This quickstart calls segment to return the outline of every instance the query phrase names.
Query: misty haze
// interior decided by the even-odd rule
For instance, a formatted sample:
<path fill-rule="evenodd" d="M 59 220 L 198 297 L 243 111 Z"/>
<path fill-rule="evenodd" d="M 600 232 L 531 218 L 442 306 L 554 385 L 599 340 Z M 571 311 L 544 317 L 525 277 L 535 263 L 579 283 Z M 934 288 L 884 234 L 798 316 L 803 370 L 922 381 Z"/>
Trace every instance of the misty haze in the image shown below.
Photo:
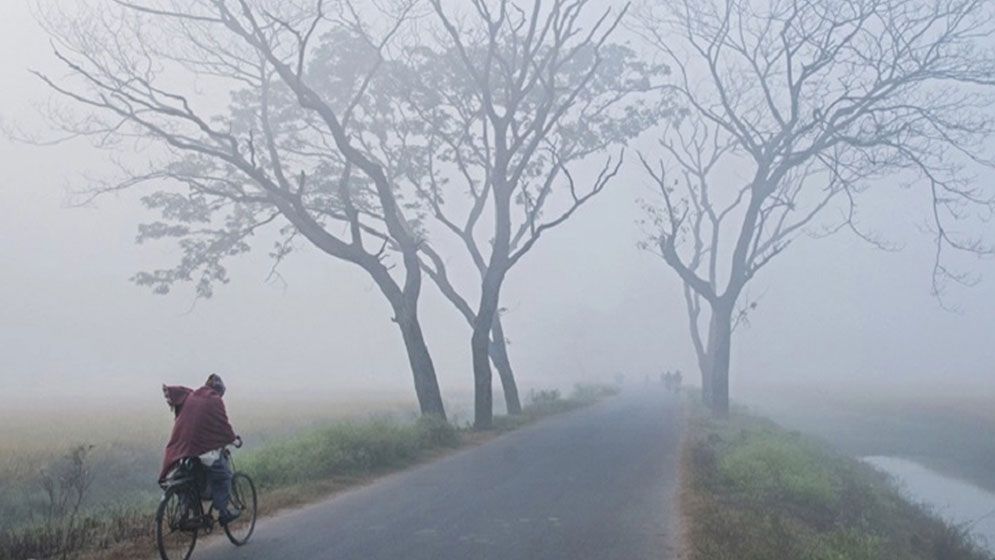
<path fill-rule="evenodd" d="M 414 559 L 977 560 L 995 555 L 995 1 L 968 0 L 7 0 L 0 7 L 0 559 Z"/>

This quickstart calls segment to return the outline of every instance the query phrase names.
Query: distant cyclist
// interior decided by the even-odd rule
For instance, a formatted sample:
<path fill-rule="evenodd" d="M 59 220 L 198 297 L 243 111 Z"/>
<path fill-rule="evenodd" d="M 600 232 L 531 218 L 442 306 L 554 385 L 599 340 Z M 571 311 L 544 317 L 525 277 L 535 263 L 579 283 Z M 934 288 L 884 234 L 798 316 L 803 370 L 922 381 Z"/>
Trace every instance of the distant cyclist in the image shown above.
<path fill-rule="evenodd" d="M 164 480 L 176 464 L 183 459 L 195 457 L 199 458 L 207 473 L 214 509 L 219 512 L 219 522 L 224 526 L 240 517 L 240 511 L 229 506 L 231 492 L 232 470 L 228 457 L 222 452 L 226 446 L 233 444 L 240 447 L 241 441 L 230 425 L 222 397 L 226 388 L 220 376 L 211 373 L 203 387 L 195 390 L 181 386 L 162 386 L 165 398 L 175 415 L 173 430 L 165 451 L 165 455 L 159 479 Z"/>

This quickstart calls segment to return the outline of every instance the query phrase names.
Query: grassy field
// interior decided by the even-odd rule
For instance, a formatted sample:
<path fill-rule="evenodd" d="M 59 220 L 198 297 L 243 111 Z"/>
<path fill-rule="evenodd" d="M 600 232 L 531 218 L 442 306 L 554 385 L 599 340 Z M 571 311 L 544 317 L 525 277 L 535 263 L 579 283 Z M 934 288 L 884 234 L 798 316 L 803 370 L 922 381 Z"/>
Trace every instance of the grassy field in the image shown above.
<path fill-rule="evenodd" d="M 884 475 L 861 462 L 835 452 L 822 443 L 785 430 L 771 422 L 743 414 L 735 414 L 730 421 L 716 421 L 697 410 L 692 417 L 682 459 L 682 509 L 686 517 L 686 545 L 690 560 L 988 560 L 992 558 L 964 535 L 922 509 L 905 501 L 893 483 Z"/>
<path fill-rule="evenodd" d="M 8 452 L 0 469 L 0 560 L 35 558 L 78 557 L 110 559 L 143 557 L 153 552 L 152 518 L 159 491 L 154 481 L 161 458 L 161 448 L 168 434 L 168 418 L 165 429 L 141 417 L 123 415 L 89 435 L 114 433 L 114 426 L 129 426 L 117 435 L 89 441 L 86 445 L 64 440 L 74 427 L 37 427 L 34 434 L 16 430 L 17 437 L 3 442 Z M 269 410 L 259 417 L 242 417 L 240 428 L 248 441 L 260 442 L 236 454 L 236 468 L 251 475 L 259 488 L 263 513 L 299 505 L 378 476 L 444 454 L 455 448 L 477 444 L 498 433 L 510 430 L 542 417 L 583 406 L 614 393 L 612 388 L 579 386 L 567 397 L 556 391 L 531 392 L 522 417 L 497 417 L 495 431 L 485 434 L 470 432 L 466 427 L 431 419 L 418 419 L 413 410 L 397 403 L 381 403 L 362 412 L 355 407 L 346 415 L 340 407 L 335 415 L 296 408 L 282 416 Z M 70 506 L 52 514 L 54 502 L 45 487 L 45 480 L 54 481 L 55 497 L 63 496 L 65 481 L 73 481 L 72 474 L 83 472 L 90 479 L 79 514 L 72 514 L 73 485 L 68 485 Z M 82 463 L 74 462 L 82 452 Z"/>
<path fill-rule="evenodd" d="M 60 410 L 39 410 L 34 412 L 0 413 L 0 532 L 23 526 L 36 525 L 44 518 L 50 501 L 42 485 L 44 471 L 55 473 L 65 466 L 65 455 L 78 445 L 92 446 L 87 457 L 87 466 L 92 479 L 84 505 L 84 511 L 102 514 L 109 508 L 146 507 L 157 499 L 159 491 L 155 479 L 159 471 L 164 446 L 172 426 L 172 415 L 159 399 L 144 407 L 124 408 L 120 406 L 65 407 Z M 229 406 L 229 413 L 236 429 L 247 442 L 247 453 L 306 430 L 336 422 L 375 419 L 388 419 L 403 423 L 413 422 L 417 415 L 417 407 L 404 401 L 377 400 L 342 402 L 290 401 L 270 403 L 234 400 Z"/>

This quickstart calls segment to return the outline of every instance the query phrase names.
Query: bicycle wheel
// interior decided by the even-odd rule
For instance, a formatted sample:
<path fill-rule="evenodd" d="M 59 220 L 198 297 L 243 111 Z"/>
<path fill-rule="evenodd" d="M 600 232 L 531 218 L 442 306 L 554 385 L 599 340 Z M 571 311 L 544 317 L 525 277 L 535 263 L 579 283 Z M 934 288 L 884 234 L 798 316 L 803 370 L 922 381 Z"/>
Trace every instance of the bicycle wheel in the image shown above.
<path fill-rule="evenodd" d="M 231 542 L 237 546 L 244 545 L 253 534 L 256 522 L 257 508 L 257 499 L 256 490 L 252 481 L 248 476 L 242 473 L 235 473 L 232 480 L 231 504 L 241 511 L 240 517 L 224 527 L 226 534 Z"/>
<path fill-rule="evenodd" d="M 184 488 L 170 488 L 165 493 L 158 507 L 156 515 L 156 540 L 161 560 L 188 560 L 195 546 L 198 534 L 198 525 L 200 517 L 195 506 L 191 506 L 190 497 Z"/>

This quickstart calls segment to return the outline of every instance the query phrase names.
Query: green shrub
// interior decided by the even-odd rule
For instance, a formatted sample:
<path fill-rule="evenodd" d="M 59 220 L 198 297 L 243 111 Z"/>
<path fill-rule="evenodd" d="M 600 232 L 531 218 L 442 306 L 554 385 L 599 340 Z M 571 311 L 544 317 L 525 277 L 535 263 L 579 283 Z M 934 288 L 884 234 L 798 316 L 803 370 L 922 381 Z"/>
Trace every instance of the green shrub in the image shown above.
<path fill-rule="evenodd" d="M 992 556 L 984 551 L 965 534 L 903 499 L 891 481 L 869 466 L 826 449 L 814 441 L 786 431 L 767 421 L 736 414 L 731 421 L 719 421 L 703 416 L 700 411 L 690 420 L 690 433 L 684 453 L 682 507 L 689 520 L 689 560 L 992 560 Z"/>
<path fill-rule="evenodd" d="M 604 398 L 618 394 L 619 390 L 615 386 L 601 385 L 590 385 L 576 384 L 568 398 L 564 398 L 559 390 L 548 390 L 530 391 L 527 402 L 523 410 L 524 416 L 531 419 L 564 412 L 594 403 Z"/>
<path fill-rule="evenodd" d="M 843 529 L 832 532 L 825 536 L 820 536 L 807 555 L 807 560 L 881 560 L 886 557 L 884 540 L 877 536 L 868 534 L 855 529 Z"/>
<path fill-rule="evenodd" d="M 56 523 L 43 523 L 12 530 L 0 532 L 0 560 L 22 560 L 28 558 L 76 557 L 77 552 L 88 549 L 104 549 L 113 544 L 131 540 L 140 540 L 151 549 L 152 545 L 153 517 L 154 503 L 142 508 L 109 508 L 92 513 L 75 520 Z"/>
<path fill-rule="evenodd" d="M 745 437 L 722 456 L 718 465 L 720 476 L 738 492 L 746 493 L 753 499 L 767 502 L 788 501 L 804 506 L 827 508 L 834 507 L 838 484 L 820 453 L 797 439 L 784 434 L 756 433 Z"/>
<path fill-rule="evenodd" d="M 527 404 L 523 409 L 523 413 L 527 416 L 535 418 L 569 410 L 575 407 L 577 403 L 563 399 L 559 390 L 550 390 L 530 391 Z"/>
<path fill-rule="evenodd" d="M 613 385 L 597 384 L 576 384 L 570 396 L 570 400 L 585 403 L 591 403 L 609 397 L 617 395 L 621 391 L 618 387 Z"/>
<path fill-rule="evenodd" d="M 533 406 L 541 406 L 558 403 L 562 401 L 560 390 L 551 389 L 547 390 L 530 391 L 529 396 L 529 403 Z"/>
<path fill-rule="evenodd" d="M 250 473 L 262 487 L 300 483 L 337 476 L 357 476 L 409 464 L 431 449 L 459 445 L 459 436 L 456 429 L 441 419 L 423 418 L 412 424 L 405 424 L 389 419 L 377 419 L 364 422 L 345 422 L 315 429 L 246 454 L 240 461 L 240 468 Z"/>
<path fill-rule="evenodd" d="M 428 448 L 454 448 L 459 446 L 461 442 L 460 435 L 458 429 L 441 417 L 435 416 L 422 416 L 416 421 L 416 426 L 422 446 Z"/>

